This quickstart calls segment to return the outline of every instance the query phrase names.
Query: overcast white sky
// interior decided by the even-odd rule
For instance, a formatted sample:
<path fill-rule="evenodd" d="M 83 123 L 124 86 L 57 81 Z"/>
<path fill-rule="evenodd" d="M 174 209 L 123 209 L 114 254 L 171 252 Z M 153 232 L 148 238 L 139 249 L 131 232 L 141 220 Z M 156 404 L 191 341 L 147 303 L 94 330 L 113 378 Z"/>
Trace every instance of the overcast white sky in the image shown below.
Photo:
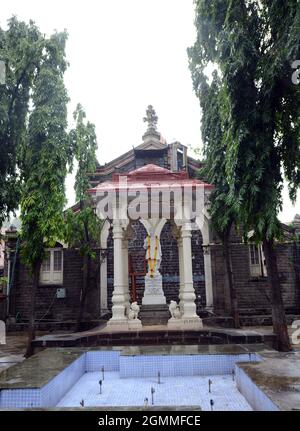
<path fill-rule="evenodd" d="M 152 103 L 159 117 L 158 129 L 169 142 L 175 139 L 188 146 L 195 148 L 201 146 L 199 103 L 193 92 L 187 59 L 186 48 L 193 44 L 195 36 L 193 0 L 56 0 L 47 1 L 35 0 L 9 0 L 1 3 L 0 27 L 5 27 L 7 19 L 14 14 L 23 20 L 33 19 L 44 33 L 67 29 L 69 36 L 67 47 L 67 56 L 70 66 L 66 76 L 66 83 L 71 100 L 70 105 L 70 115 L 79 101 L 84 106 L 89 120 L 96 125 L 99 149 L 97 157 L 100 163 L 107 162 L 141 143 L 141 137 L 145 130 L 145 125 L 142 120 L 147 106 Z M 300 198 L 294 208 L 286 197 L 284 210 L 280 217 L 284 221 L 292 221 L 296 212 L 300 213 Z M 71 178 L 68 182 L 69 203 L 73 203 L 74 197 Z"/>

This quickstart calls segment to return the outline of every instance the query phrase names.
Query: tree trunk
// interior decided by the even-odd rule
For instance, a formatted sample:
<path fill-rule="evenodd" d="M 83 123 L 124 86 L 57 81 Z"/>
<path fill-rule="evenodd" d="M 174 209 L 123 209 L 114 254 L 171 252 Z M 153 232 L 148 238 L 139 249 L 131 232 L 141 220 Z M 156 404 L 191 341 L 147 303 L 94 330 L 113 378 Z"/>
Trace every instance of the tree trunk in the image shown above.
<path fill-rule="evenodd" d="M 238 329 L 240 326 L 237 296 L 236 291 L 233 280 L 232 266 L 230 250 L 229 241 L 229 235 L 230 229 L 229 232 L 225 234 L 223 241 L 223 253 L 225 261 L 226 269 L 227 280 L 229 289 L 230 299 L 230 305 L 231 313 L 234 323 L 234 327 Z"/>
<path fill-rule="evenodd" d="M 32 284 L 30 303 L 29 312 L 28 333 L 27 346 L 25 356 L 27 358 L 31 356 L 32 356 L 33 352 L 32 342 L 35 338 L 35 311 L 36 293 L 38 288 L 40 272 L 41 265 L 40 261 L 35 264 L 35 265 L 33 269 L 33 286 Z"/>
<path fill-rule="evenodd" d="M 83 279 L 82 288 L 80 294 L 80 298 L 79 313 L 77 318 L 76 327 L 76 331 L 79 331 L 81 324 L 83 316 L 88 288 L 89 284 L 90 276 L 91 258 L 89 254 L 85 251 L 83 257 Z M 90 244 L 90 239 L 88 227 L 88 222 L 85 220 L 83 223 L 84 244 L 89 248 Z M 80 202 L 80 210 L 83 211 L 86 203 L 82 200 Z"/>
<path fill-rule="evenodd" d="M 79 331 L 83 317 L 83 316 L 87 294 L 89 283 L 90 276 L 91 258 L 89 255 L 84 255 L 83 258 L 83 282 L 81 291 L 80 296 L 80 303 L 79 312 L 76 325 L 76 331 Z"/>
<path fill-rule="evenodd" d="M 263 242 L 264 254 L 265 254 L 267 270 L 268 279 L 268 283 L 271 291 L 272 305 L 272 309 L 273 331 L 277 337 L 278 349 L 280 351 L 291 351 L 291 346 L 289 338 L 283 301 L 278 271 L 276 251 L 275 251 L 273 239 L 265 239 Z"/>

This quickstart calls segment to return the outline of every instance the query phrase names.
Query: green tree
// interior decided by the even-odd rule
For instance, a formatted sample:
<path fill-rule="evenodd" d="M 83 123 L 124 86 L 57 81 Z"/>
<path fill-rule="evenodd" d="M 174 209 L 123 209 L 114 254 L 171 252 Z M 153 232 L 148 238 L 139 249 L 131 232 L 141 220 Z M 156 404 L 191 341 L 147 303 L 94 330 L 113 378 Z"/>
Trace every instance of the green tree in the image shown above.
<path fill-rule="evenodd" d="M 27 138 L 27 124 L 29 109 L 30 93 L 32 90 L 33 82 L 41 56 L 43 45 L 43 39 L 39 30 L 31 20 L 28 24 L 17 20 L 14 16 L 8 22 L 8 29 L 4 30 L 0 28 L 0 60 L 4 62 L 5 68 L 5 83 L 0 84 L 0 226 L 10 212 L 14 210 L 18 207 L 20 196 L 20 187 L 17 166 L 19 149 Z"/>
<path fill-rule="evenodd" d="M 218 65 L 226 98 L 227 116 L 229 120 L 226 142 L 226 175 L 230 190 L 230 200 L 246 232 L 254 231 L 253 238 L 258 242 L 263 242 L 270 288 L 272 293 L 272 308 L 273 326 L 280 350 L 287 351 L 290 347 L 278 271 L 275 240 L 281 238 L 282 230 L 278 218 L 278 213 L 282 207 L 282 191 L 284 179 L 288 182 L 291 200 L 295 200 L 300 180 L 300 153 L 299 149 L 300 129 L 300 87 L 293 84 L 291 64 L 300 57 L 300 41 L 299 37 L 300 15 L 300 8 L 298 0 L 196 0 L 196 18 L 197 38 L 193 50 L 200 68 L 204 68 L 211 64 Z"/>
<path fill-rule="evenodd" d="M 22 246 L 21 250 L 23 262 L 30 268 L 33 279 L 30 302 L 28 341 L 26 357 L 32 353 L 31 343 L 35 336 L 35 301 L 41 266 L 45 253 L 45 247 L 54 245 L 57 240 L 62 238 L 64 225 L 63 210 L 66 202 L 65 193 L 65 180 L 67 173 L 67 167 L 72 155 L 70 143 L 66 130 L 67 126 L 67 106 L 68 98 L 63 79 L 67 64 L 65 57 L 65 45 L 68 34 L 64 33 L 56 33 L 49 38 L 44 38 L 42 54 L 34 76 L 32 94 L 32 110 L 28 122 L 28 131 L 22 147 L 22 162 L 21 167 L 22 187 L 21 196 Z"/>
<path fill-rule="evenodd" d="M 86 120 L 86 115 L 81 105 L 77 105 L 76 109 L 73 116 L 76 123 L 75 128 L 70 131 L 70 140 L 78 166 L 75 181 L 75 185 L 76 199 L 79 205 L 79 211 L 75 212 L 71 209 L 66 212 L 66 218 L 65 241 L 72 247 L 78 247 L 83 260 L 83 279 L 80 292 L 80 302 L 76 328 L 79 331 L 85 308 L 86 299 L 89 287 L 92 260 L 96 258 L 95 251 L 95 243 L 99 242 L 102 223 L 94 213 L 91 199 L 87 192 L 90 187 L 89 175 L 95 172 L 97 159 L 96 160 L 97 141 L 95 127 L 93 124 Z"/>
<path fill-rule="evenodd" d="M 215 185 L 210 197 L 210 207 L 209 211 L 211 216 L 212 225 L 222 242 L 223 252 L 226 268 L 227 283 L 229 292 L 231 313 L 235 327 L 240 328 L 238 306 L 238 302 L 236 290 L 234 285 L 230 247 L 230 233 L 236 218 L 235 212 L 230 202 L 229 197 L 230 188 L 226 176 L 226 165 L 225 161 L 226 151 L 226 144 L 225 135 L 227 130 L 228 124 L 226 113 L 223 104 L 226 100 L 222 86 L 222 83 L 216 71 L 213 72 L 213 78 L 210 85 L 206 76 L 195 61 L 198 58 L 193 53 L 192 47 L 189 51 L 190 65 L 193 81 L 195 91 L 199 99 L 202 113 L 202 139 L 204 147 L 205 164 L 198 174 L 203 178 L 210 183 Z"/>

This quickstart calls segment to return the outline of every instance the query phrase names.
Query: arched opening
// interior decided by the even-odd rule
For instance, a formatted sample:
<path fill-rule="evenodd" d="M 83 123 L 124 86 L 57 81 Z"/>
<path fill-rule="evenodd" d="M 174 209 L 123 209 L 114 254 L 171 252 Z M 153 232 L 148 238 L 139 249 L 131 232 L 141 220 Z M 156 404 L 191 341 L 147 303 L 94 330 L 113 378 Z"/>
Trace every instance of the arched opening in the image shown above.
<path fill-rule="evenodd" d="M 145 285 L 145 277 L 147 269 L 146 267 L 145 252 L 143 247 L 145 239 L 147 235 L 147 231 L 141 222 L 139 220 L 131 222 L 130 226 L 132 230 L 132 234 L 128 242 L 128 261 L 129 285 L 129 289 L 131 301 L 135 301 L 141 304 L 144 293 Z"/>
<path fill-rule="evenodd" d="M 179 288 L 180 281 L 179 278 L 179 263 L 177 241 L 173 234 L 172 229 L 172 225 L 170 221 L 167 221 L 164 226 L 162 230 L 160 238 L 162 253 L 161 271 L 163 283 L 163 290 L 166 297 L 167 303 L 169 304 L 171 300 L 178 302 Z"/>
<path fill-rule="evenodd" d="M 206 305 L 206 300 L 205 277 L 204 259 L 203 248 L 203 240 L 202 235 L 200 230 L 193 230 L 192 233 L 191 243 L 192 251 L 192 258 L 193 278 L 193 282 L 195 291 L 196 299 L 197 314 L 201 315 Z"/>

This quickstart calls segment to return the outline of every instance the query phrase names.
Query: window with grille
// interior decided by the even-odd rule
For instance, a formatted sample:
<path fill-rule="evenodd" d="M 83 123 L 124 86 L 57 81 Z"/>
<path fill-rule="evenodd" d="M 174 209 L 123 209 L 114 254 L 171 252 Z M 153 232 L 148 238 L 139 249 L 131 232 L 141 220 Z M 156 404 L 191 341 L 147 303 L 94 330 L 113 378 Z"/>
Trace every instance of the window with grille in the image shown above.
<path fill-rule="evenodd" d="M 249 244 L 249 249 L 250 272 L 251 277 L 266 277 L 267 275 L 264 253 L 261 245 L 253 244 Z"/>
<path fill-rule="evenodd" d="M 63 280 L 63 249 L 50 249 L 46 251 L 46 255 L 41 267 L 40 280 L 40 284 L 62 284 Z"/>

